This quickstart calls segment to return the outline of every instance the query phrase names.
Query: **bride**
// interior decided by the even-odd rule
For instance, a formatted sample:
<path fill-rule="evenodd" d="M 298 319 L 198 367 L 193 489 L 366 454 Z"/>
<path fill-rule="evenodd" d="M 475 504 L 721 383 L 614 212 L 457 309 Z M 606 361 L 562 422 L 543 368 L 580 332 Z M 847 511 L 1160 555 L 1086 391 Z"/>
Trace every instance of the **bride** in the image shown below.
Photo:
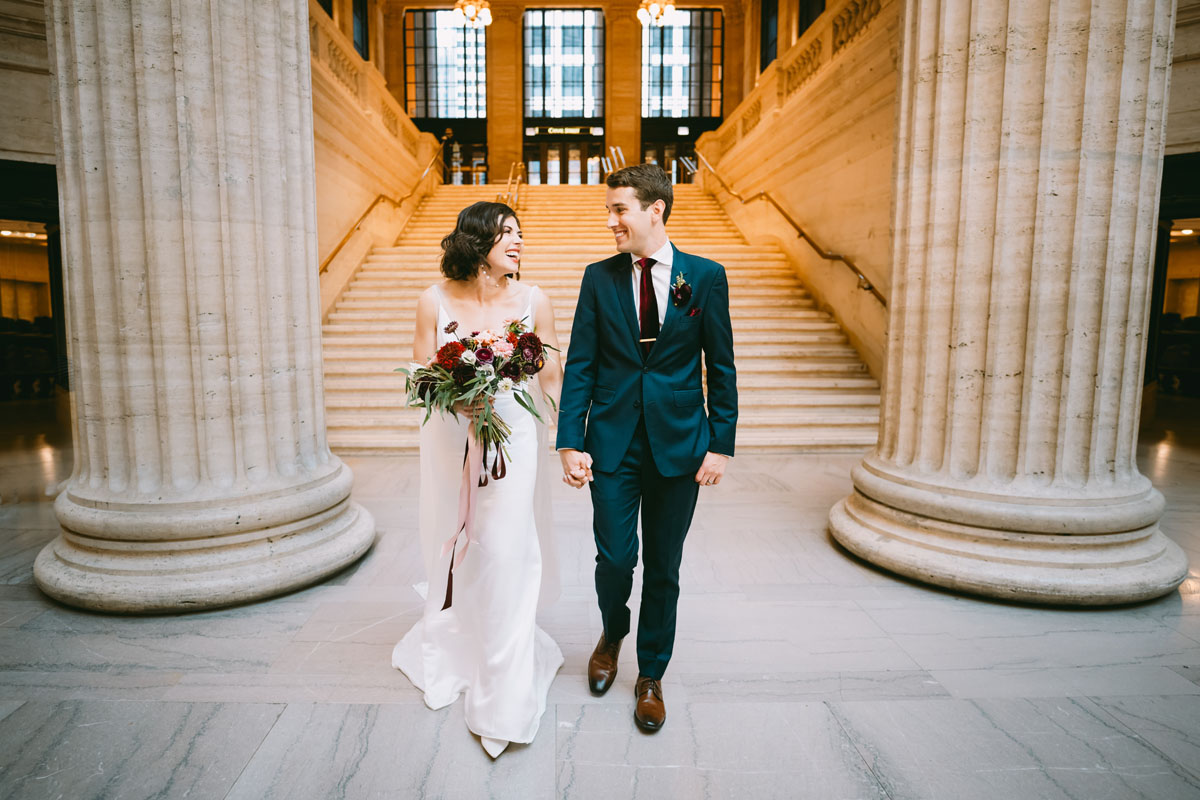
<path fill-rule="evenodd" d="M 445 708 L 465 692 L 465 721 L 493 759 L 512 742 L 532 742 L 545 708 L 549 686 L 564 659 L 558 645 L 535 623 L 536 610 L 557 595 L 557 574 L 549 515 L 548 474 L 538 463 L 546 445 L 545 426 L 517 403 L 511 392 L 499 392 L 494 399 L 494 409 L 512 429 L 506 448 L 507 474 L 476 489 L 469 549 L 451 572 L 451 561 L 462 544 L 446 553 L 444 544 L 456 534 L 466 446 L 471 416 L 478 408 L 458 408 L 459 416 L 432 414 L 420 432 L 420 537 L 428 581 L 422 618 L 395 647 L 391 661 L 421 690 L 430 709 Z M 417 303 L 414 359 L 423 364 L 458 331 L 502 330 L 507 320 L 523 318 L 545 343 L 557 348 L 553 309 L 545 292 L 510 279 L 518 272 L 523 243 L 516 212 L 502 203 L 478 202 L 460 211 L 455 230 L 442 241 L 444 281 L 425 290 Z M 543 393 L 557 403 L 563 377 L 557 350 L 549 350 L 545 366 L 529 394 L 539 399 Z M 547 420 L 545 402 L 538 413 Z"/>

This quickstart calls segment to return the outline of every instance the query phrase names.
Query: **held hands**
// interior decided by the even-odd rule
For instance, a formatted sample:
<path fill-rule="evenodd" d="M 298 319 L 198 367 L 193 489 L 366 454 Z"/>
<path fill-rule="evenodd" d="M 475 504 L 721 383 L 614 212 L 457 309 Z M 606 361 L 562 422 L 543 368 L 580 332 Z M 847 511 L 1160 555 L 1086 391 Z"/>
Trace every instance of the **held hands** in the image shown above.
<path fill-rule="evenodd" d="M 702 464 L 695 477 L 695 481 L 702 486 L 715 485 L 719 483 L 723 476 L 729 457 L 725 455 L 711 452 L 706 453 Z"/>
<path fill-rule="evenodd" d="M 572 449 L 564 449 L 559 452 L 564 474 L 563 482 L 575 488 L 581 488 L 592 479 L 592 457 L 587 453 Z"/>

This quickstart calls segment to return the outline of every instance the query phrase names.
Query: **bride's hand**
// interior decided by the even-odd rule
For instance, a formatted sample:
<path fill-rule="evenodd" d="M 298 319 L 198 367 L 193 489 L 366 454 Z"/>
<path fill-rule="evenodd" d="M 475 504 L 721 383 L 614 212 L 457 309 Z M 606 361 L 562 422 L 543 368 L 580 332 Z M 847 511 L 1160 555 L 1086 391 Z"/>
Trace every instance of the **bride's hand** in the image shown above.
<path fill-rule="evenodd" d="M 470 419 L 474 419 L 483 413 L 485 405 L 490 405 L 492 399 L 484 397 L 478 397 L 470 403 L 463 401 L 456 402 L 452 407 L 456 413 Z"/>

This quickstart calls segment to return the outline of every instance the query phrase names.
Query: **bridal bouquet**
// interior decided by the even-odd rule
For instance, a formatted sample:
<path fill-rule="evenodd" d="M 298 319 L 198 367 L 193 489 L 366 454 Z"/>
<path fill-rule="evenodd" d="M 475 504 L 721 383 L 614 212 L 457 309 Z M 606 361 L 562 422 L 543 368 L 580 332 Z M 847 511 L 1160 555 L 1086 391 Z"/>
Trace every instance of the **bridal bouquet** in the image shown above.
<path fill-rule="evenodd" d="M 548 346 L 521 320 L 509 320 L 499 333 L 488 330 L 474 332 L 464 338 L 457 334 L 458 323 L 452 321 L 445 328 L 446 333 L 455 335 L 456 340 L 445 343 L 427 364 L 413 363 L 396 371 L 405 374 L 408 405 L 426 408 L 425 422 L 434 411 L 455 413 L 456 404 L 478 405 L 480 409 L 473 422 L 474 439 L 483 446 L 485 462 L 489 448 L 495 446 L 499 451 L 507 442 L 512 430 L 494 409 L 491 401 L 498 392 L 512 391 L 515 400 L 534 417 L 541 420 L 527 387 L 528 381 L 544 367 Z"/>

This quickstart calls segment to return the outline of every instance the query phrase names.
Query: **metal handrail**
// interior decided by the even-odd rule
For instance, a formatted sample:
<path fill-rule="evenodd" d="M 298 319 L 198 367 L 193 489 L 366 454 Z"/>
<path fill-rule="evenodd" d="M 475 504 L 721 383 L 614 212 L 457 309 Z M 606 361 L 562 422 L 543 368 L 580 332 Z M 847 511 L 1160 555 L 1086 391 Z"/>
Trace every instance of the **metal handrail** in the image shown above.
<path fill-rule="evenodd" d="M 850 258 L 826 250 L 817 243 L 804 229 L 775 199 L 768 191 L 760 191 L 748 198 L 744 198 L 725 181 L 708 161 L 701 151 L 696 150 L 696 155 L 699 161 L 730 195 L 743 204 L 758 200 L 764 200 L 771 204 L 822 259 L 841 262 L 856 275 L 858 289 L 870 291 L 883 307 L 887 308 L 887 301 Z M 698 171 L 698 167 L 693 166 L 690 160 L 683 159 L 686 165 L 692 168 L 693 172 Z"/>
<path fill-rule="evenodd" d="M 397 208 L 412 197 L 438 161 L 443 160 L 443 146 L 451 134 L 447 133 L 440 138 L 439 145 L 430 161 L 418 179 L 407 194 L 398 201 L 384 194 L 379 194 L 342 238 L 337 245 L 321 263 L 319 273 L 324 273 L 340 251 L 360 227 L 376 206 L 385 201 Z"/>
<path fill-rule="evenodd" d="M 526 166 L 524 162 L 513 162 L 506 184 L 505 191 L 497 194 L 497 202 L 505 203 L 515 210 L 518 209 L 520 190 L 523 178 L 526 174 Z"/>

